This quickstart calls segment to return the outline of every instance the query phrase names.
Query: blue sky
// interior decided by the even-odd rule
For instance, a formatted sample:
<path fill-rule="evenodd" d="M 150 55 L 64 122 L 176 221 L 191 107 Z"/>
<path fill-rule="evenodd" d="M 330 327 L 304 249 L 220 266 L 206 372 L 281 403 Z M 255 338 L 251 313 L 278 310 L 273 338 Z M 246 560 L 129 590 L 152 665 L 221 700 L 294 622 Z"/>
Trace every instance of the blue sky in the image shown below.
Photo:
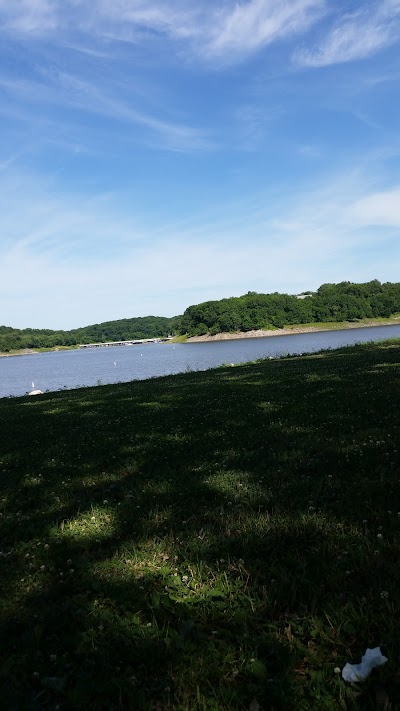
<path fill-rule="evenodd" d="M 112 319 L 152 314 L 170 316 L 178 314 L 191 304 L 254 291 L 297 293 L 332 281 L 400 281 L 400 0 L 111 0 L 0 0 L 0 323 L 21 327 L 69 328 Z"/>

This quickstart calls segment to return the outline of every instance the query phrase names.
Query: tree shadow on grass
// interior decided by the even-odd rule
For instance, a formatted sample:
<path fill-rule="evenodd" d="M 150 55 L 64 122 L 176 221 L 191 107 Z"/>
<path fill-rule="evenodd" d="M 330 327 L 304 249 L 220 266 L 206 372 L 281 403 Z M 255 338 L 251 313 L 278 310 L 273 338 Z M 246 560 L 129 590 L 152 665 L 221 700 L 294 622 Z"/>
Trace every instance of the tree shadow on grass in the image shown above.
<path fill-rule="evenodd" d="M 263 709 L 351 708 L 356 698 L 333 673 L 333 667 L 383 641 L 394 660 L 400 652 L 392 627 L 398 612 L 394 596 L 381 598 L 381 593 L 398 589 L 399 520 L 398 411 L 399 400 L 398 349 L 377 346 L 302 358 L 294 358 L 123 385 L 46 395 L 33 401 L 25 398 L 0 402 L 8 430 L 1 441 L 3 495 L 2 540 L 3 615 L 2 676 L 8 708 L 179 708 L 220 709 L 249 708 L 253 698 Z M 381 671 L 393 704 L 398 700 L 398 681 L 392 672 Z M 358 703 L 374 709 L 373 681 Z"/>

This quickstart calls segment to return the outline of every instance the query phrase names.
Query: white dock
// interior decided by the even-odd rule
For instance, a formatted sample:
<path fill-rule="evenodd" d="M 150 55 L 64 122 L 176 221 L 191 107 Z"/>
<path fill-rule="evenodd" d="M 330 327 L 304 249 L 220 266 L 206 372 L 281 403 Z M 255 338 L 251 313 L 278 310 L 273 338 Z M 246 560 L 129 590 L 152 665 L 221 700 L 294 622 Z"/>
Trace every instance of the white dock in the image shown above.
<path fill-rule="evenodd" d="M 143 339 L 131 340 L 108 342 L 90 343 L 84 344 L 80 344 L 79 347 L 81 349 L 88 348 L 111 347 L 139 345 L 150 343 L 156 343 L 168 341 L 171 337 L 161 338 Z"/>

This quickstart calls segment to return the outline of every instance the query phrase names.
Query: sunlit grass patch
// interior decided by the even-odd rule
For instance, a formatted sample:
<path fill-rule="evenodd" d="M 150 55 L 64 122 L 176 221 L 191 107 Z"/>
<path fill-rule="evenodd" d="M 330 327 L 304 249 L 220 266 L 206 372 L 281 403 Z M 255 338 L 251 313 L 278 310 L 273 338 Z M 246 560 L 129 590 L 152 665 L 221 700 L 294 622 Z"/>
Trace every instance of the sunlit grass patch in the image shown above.
<path fill-rule="evenodd" d="M 64 539 L 72 539 L 79 540 L 83 538 L 87 538 L 91 539 L 100 536 L 104 538 L 112 536 L 114 529 L 114 515 L 110 508 L 107 507 L 108 501 L 104 499 L 103 507 L 95 506 L 91 506 L 90 510 L 78 515 L 70 520 L 61 522 L 57 531 L 61 532 Z"/>

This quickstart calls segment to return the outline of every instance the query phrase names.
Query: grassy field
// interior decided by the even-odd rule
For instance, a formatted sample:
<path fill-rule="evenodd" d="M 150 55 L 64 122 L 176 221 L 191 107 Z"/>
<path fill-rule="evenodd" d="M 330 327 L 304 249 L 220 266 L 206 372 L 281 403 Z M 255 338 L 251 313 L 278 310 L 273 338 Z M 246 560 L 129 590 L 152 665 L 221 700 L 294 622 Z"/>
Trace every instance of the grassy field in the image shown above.
<path fill-rule="evenodd" d="M 0 550 L 1 602 L 0 685 L 2 709 L 110 709 L 268 710 L 281 709 L 400 709 L 400 458 L 400 343 L 387 342 L 313 355 L 288 358 L 138 382 L 0 401 L 0 451 L 1 485 Z M 380 645 L 390 661 L 362 684 L 348 686 L 337 673 L 347 661 L 358 662 L 366 648 Z"/>

